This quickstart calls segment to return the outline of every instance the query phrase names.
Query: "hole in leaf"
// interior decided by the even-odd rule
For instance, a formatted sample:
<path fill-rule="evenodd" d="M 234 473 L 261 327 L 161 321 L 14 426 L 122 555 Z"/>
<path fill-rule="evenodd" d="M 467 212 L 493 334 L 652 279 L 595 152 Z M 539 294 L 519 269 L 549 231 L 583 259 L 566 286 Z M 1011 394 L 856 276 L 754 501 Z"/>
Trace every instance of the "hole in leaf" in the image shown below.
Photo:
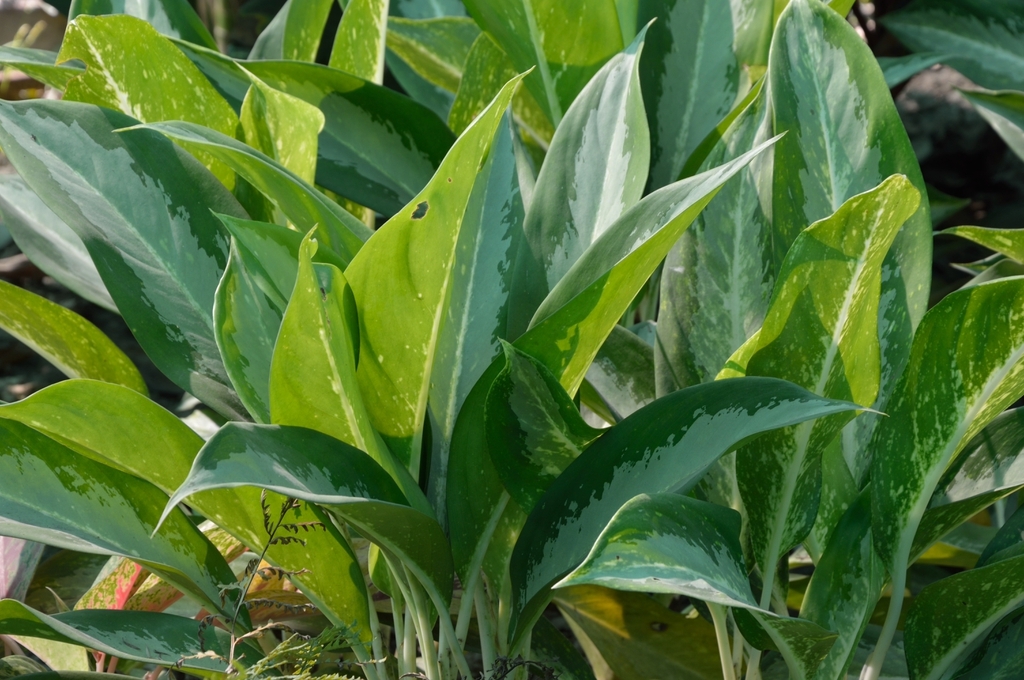
<path fill-rule="evenodd" d="M 421 201 L 417 206 L 411 217 L 414 220 L 418 220 L 423 218 L 426 214 L 429 206 L 427 201 Z"/>

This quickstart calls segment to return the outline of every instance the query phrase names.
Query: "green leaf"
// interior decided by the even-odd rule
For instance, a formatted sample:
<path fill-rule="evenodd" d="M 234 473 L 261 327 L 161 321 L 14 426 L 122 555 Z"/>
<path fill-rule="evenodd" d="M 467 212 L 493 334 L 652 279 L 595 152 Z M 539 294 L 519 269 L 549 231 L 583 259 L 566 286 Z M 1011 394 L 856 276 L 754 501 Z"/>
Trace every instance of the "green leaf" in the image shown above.
<path fill-rule="evenodd" d="M 659 188 L 679 179 L 687 159 L 705 137 L 733 108 L 749 87 L 751 78 L 745 66 L 765 63 L 772 19 L 770 4 L 762 2 L 727 3 L 716 0 L 642 0 L 639 4 L 638 25 L 657 19 L 650 27 L 641 73 L 642 86 L 651 132 L 651 188 Z"/>
<path fill-rule="evenodd" d="M 315 61 L 333 0 L 300 0 L 296 2 L 288 0 L 280 9 L 273 19 L 259 35 L 248 57 L 249 60 L 266 59 L 282 59 L 309 62 Z"/>
<path fill-rule="evenodd" d="M 247 145 L 203 126 L 184 122 L 166 122 L 144 125 L 139 127 L 161 133 L 189 150 L 195 149 L 213 156 L 233 169 L 274 202 L 285 215 L 303 231 L 318 225 L 323 229 L 326 245 L 334 250 L 345 263 L 350 262 L 370 233 L 367 227 L 333 201 L 276 161 Z"/>
<path fill-rule="evenodd" d="M 1021 89 L 1024 85 L 1021 71 L 1024 66 L 1024 30 L 1022 24 L 1024 9 L 1013 0 L 917 0 L 898 11 L 887 14 L 882 20 L 883 25 L 906 46 L 916 53 L 934 50 L 938 47 L 951 57 L 944 61 L 983 87 Z"/>
<path fill-rule="evenodd" d="M 775 261 L 780 264 L 791 244 L 804 227 L 835 212 L 847 199 L 871 189 L 893 174 L 904 174 L 921 194 L 920 206 L 897 236 L 883 264 L 882 301 L 877 331 L 881 347 L 881 381 L 873 408 L 882 411 L 907 358 L 913 333 L 927 307 L 930 287 L 932 241 L 926 191 L 917 160 L 874 55 L 850 24 L 822 3 L 810 0 L 792 0 L 779 20 L 771 52 L 768 76 L 775 132 L 789 131 L 776 148 L 772 211 Z M 844 436 L 844 453 L 859 484 L 867 472 L 867 456 L 861 455 L 879 418 L 869 414 L 850 425 Z"/>
<path fill-rule="evenodd" d="M 531 634 L 531 657 L 552 668 L 559 673 L 558 677 L 567 680 L 594 680 L 594 674 L 587 662 L 569 639 L 547 620 L 542 618 L 534 628 Z"/>
<path fill-rule="evenodd" d="M 149 480 L 169 496 L 186 478 L 203 441 L 174 415 L 134 392 L 121 387 L 88 381 L 66 381 L 45 389 L 17 403 L 0 408 L 0 418 L 19 421 L 93 459 L 131 475 Z M 333 624 L 353 626 L 369 641 L 368 596 L 361 580 L 339 579 L 337 574 L 358 571 L 358 561 L 347 542 L 321 512 L 305 504 L 288 514 L 287 522 L 322 522 L 324 528 L 303 534 L 303 543 L 271 544 L 266 557 L 273 564 L 294 574 L 290 577 Z M 253 489 L 218 490 L 192 498 L 191 506 L 236 537 L 252 551 L 262 551 L 267 541 L 259 490 Z M 146 455 L 140 455 L 138 441 L 147 441 Z M 267 501 L 275 508 L 283 500 L 275 495 Z M 90 575 L 86 587 L 94 581 Z"/>
<path fill-rule="evenodd" d="M 252 84 L 242 104 L 240 120 L 248 144 L 279 163 L 310 185 L 314 182 L 317 163 L 317 140 L 326 120 L 318 108 L 302 100 L 269 87 L 255 76 L 251 76 Z"/>
<path fill-rule="evenodd" d="M 810 622 L 782 617 L 758 607 L 751 592 L 740 542 L 740 514 L 733 510 L 672 493 L 640 494 L 622 506 L 604 529 L 583 563 L 554 587 L 592 584 L 620 590 L 676 594 L 721 605 L 748 610 L 783 654 L 794 679 L 813 677 L 815 669 L 828 652 L 836 636 Z"/>
<path fill-rule="evenodd" d="M 599 239 L 617 220 L 640 200 L 646 182 L 650 150 L 649 137 L 638 73 L 644 37 L 644 31 L 626 50 L 608 61 L 579 94 L 558 127 L 537 178 L 536 189 L 526 214 L 523 245 L 516 260 L 510 311 L 510 338 L 520 337 L 537 319 L 535 313 L 545 298 L 586 250 Z"/>
<path fill-rule="evenodd" d="M 74 292 L 88 300 L 111 311 L 118 311 L 82 241 L 68 225 L 49 209 L 41 199 L 16 175 L 0 176 L 0 214 L 3 220 L 3 225 L 10 233 L 21 251 L 40 269 Z"/>
<path fill-rule="evenodd" d="M 71 378 L 87 378 L 120 384 L 146 395 L 148 391 L 142 376 L 128 357 L 101 331 L 83 317 L 43 297 L 4 281 L 0 281 L 0 328 L 24 343 Z"/>
<path fill-rule="evenodd" d="M 518 348 L 540 360 L 556 375 L 568 393 L 575 393 L 594 357 L 615 324 L 680 236 L 728 179 L 737 173 L 775 141 L 770 140 L 736 159 L 711 171 L 674 183 L 647 196 L 624 214 L 582 255 L 548 295 L 534 316 L 533 327 L 514 343 Z"/>
<path fill-rule="evenodd" d="M 56 65 L 58 57 L 56 52 L 45 50 L 23 47 L 6 46 L 0 46 L 0 64 L 18 70 L 35 79 L 59 90 L 64 90 L 71 79 L 81 74 L 83 70 L 81 67 L 69 65 Z"/>
<path fill-rule="evenodd" d="M 0 471 L 7 482 L 0 494 L 0 533 L 72 549 L 100 554 L 127 556 L 203 602 L 211 611 L 230 613 L 234 603 L 221 600 L 221 586 L 235 581 L 234 575 L 220 554 L 182 511 L 176 509 L 157 532 L 158 509 L 166 497 L 160 490 L 148 482 L 94 461 L 21 423 L 5 419 L 0 421 L 3 445 L 0 451 Z"/>
<path fill-rule="evenodd" d="M 507 337 L 507 318 L 514 259 L 521 241 L 524 211 L 515 155 L 511 122 L 507 113 L 499 127 L 484 165 L 478 172 L 459 234 L 446 315 L 438 337 L 427 407 L 431 433 L 431 464 L 428 492 L 441 517 L 444 513 L 449 461 L 456 420 L 471 390 L 500 350 L 500 339 Z"/>
<path fill-rule="evenodd" d="M 668 254 L 661 276 L 661 294 L 655 347 L 656 387 L 660 396 L 684 387 L 713 379 L 731 355 L 758 330 L 763 322 L 775 277 L 769 207 L 764 205 L 758 187 L 763 185 L 771 171 L 771 156 L 766 154 L 728 181 Z M 770 136 L 771 128 L 766 92 L 750 101 L 721 136 L 698 168 L 705 171 L 734 159 Z"/>
<path fill-rule="evenodd" d="M 516 70 L 520 72 L 535 69 L 525 80 L 525 84 L 556 128 L 576 96 L 605 62 L 624 47 L 614 0 L 593 0 L 569 5 L 559 0 L 467 0 L 464 4 L 477 23 L 507 54 Z"/>
<path fill-rule="evenodd" d="M 655 364 L 653 348 L 635 333 L 620 326 L 615 326 L 597 354 L 586 375 L 586 383 L 591 385 L 616 421 L 622 420 L 655 399 Z"/>
<path fill-rule="evenodd" d="M 399 560 L 426 588 L 438 610 L 445 610 L 451 599 L 453 570 L 450 550 L 441 528 L 433 518 L 411 507 L 399 488 L 383 468 L 364 453 L 324 434 L 303 428 L 228 423 L 200 451 L 187 478 L 168 503 L 164 513 L 170 512 L 178 502 L 200 492 L 215 489 L 255 486 L 320 505 Z M 348 577 L 362 579 L 361 574 Z"/>
<path fill-rule="evenodd" d="M 252 62 L 245 64 L 246 69 L 271 86 L 320 108 L 326 119 L 318 148 L 317 184 L 387 215 L 394 214 L 417 195 L 428 182 L 454 141 L 454 137 L 441 120 L 426 108 L 397 93 L 337 70 L 318 65 L 289 62 Z"/>
<path fill-rule="evenodd" d="M 397 458 L 415 476 L 419 475 L 423 423 L 442 322 L 445 317 L 461 226 L 467 215 L 480 168 L 491 149 L 497 130 L 520 78 L 510 81 L 491 105 L 458 140 L 427 187 L 405 208 L 377 231 L 345 271 L 359 311 L 360 357 L 358 368 L 359 386 L 366 397 L 371 420 Z M 380 271 L 389 271 L 388 277 L 380 277 Z"/>
<path fill-rule="evenodd" d="M 1016 229 L 998 229 L 970 226 L 959 226 L 944 230 L 940 233 L 961 237 L 995 251 L 1019 262 L 1024 262 L 1024 233 Z"/>
<path fill-rule="evenodd" d="M 36 100 L 13 105 L 0 103 L 0 145 L 31 189 L 83 240 L 113 300 L 144 351 L 167 377 L 227 417 L 241 417 L 244 412 L 231 388 L 214 340 L 212 313 L 215 290 L 226 262 L 228 245 L 214 212 L 244 216 L 236 200 L 200 164 L 155 133 L 140 131 L 118 134 L 113 131 L 136 123 L 132 118 L 88 104 Z"/>
<path fill-rule="evenodd" d="M 962 95 L 967 99 L 1007 144 L 1012 151 L 1019 157 L 1024 158 L 1024 93 L 1013 91 L 990 92 L 986 91 L 963 91 Z"/>
<path fill-rule="evenodd" d="M 924 588 L 916 598 L 907 616 L 904 637 L 908 666 L 912 678 L 923 680 L 937 680 L 956 668 L 961 657 L 977 641 L 981 640 L 1001 618 L 1019 608 L 1024 601 L 1024 557 L 1016 557 L 950 576 Z"/>
<path fill-rule="evenodd" d="M 948 58 L 946 54 L 930 52 L 922 52 L 901 57 L 877 57 L 878 64 L 882 71 L 886 84 L 890 89 L 894 88 L 918 73 L 934 65 L 944 61 Z"/>
<path fill-rule="evenodd" d="M 588 425 L 571 399 L 551 373 L 540 362 L 504 343 L 504 367 L 490 386 L 485 411 L 488 446 L 493 463 L 506 489 L 524 511 L 529 512 L 551 484 L 582 451 L 603 432 Z"/>
<path fill-rule="evenodd" d="M 215 50 L 218 46 L 200 18 L 187 0 L 73 0 L 68 15 L 69 19 L 75 19 L 80 15 L 96 15 L 125 14 L 145 20 L 153 26 L 157 31 L 166 36 L 185 40 L 191 43 Z"/>
<path fill-rule="evenodd" d="M 388 20 L 387 47 L 401 58 L 419 75 L 431 83 L 452 93 L 458 92 L 464 66 L 472 45 L 480 34 L 480 30 L 471 19 L 464 17 L 442 17 L 427 19 L 406 19 L 399 17 L 393 17 Z"/>
<path fill-rule="evenodd" d="M 557 478 L 531 512 L 512 556 L 512 618 L 517 639 L 528 628 L 547 604 L 549 587 L 579 565 L 608 521 L 625 502 L 639 493 L 685 492 L 695 486 L 715 460 L 739 443 L 762 432 L 823 416 L 853 410 L 856 405 L 819 398 L 787 382 L 765 378 L 748 378 L 741 382 L 721 381 L 688 388 L 655 401 L 607 431 Z"/>
<path fill-rule="evenodd" d="M 1024 280 L 1006 279 L 949 294 L 927 314 L 917 332 L 908 364 L 887 407 L 889 417 L 881 420 L 872 440 L 872 529 L 875 547 L 893 578 L 895 588 L 902 589 L 916 534 L 944 470 L 953 462 L 966 444 L 1004 409 L 1024 393 L 1024 331 L 1006 321 L 1024 312 Z"/>
<path fill-rule="evenodd" d="M 203 672 L 224 672 L 231 639 L 227 632 L 211 626 L 201 631 L 200 626 L 194 619 L 161 613 L 96 610 L 75 611 L 50 616 L 8 598 L 0 602 L 0 633 L 38 638 L 85 647 L 124 659 L 165 666 L 174 666 L 180 662 L 182 667 Z M 246 659 L 243 663 L 254 661 L 252 649 L 246 649 Z M 201 651 L 213 651 L 217 656 L 202 656 Z"/>
<path fill-rule="evenodd" d="M 382 83 L 384 70 L 384 58 L 388 19 L 389 0 L 348 0 L 341 20 L 338 27 L 329 61 L 329 66 L 378 84 Z"/>
<path fill-rule="evenodd" d="M 1024 534 L 1022 530 L 1024 526 L 1024 511 L 1019 507 L 1006 521 L 987 545 L 978 560 L 977 566 L 981 566 L 1010 557 L 1016 556 L 1024 552 Z"/>
<path fill-rule="evenodd" d="M 897 175 L 886 180 L 877 188 L 849 199 L 830 217 L 809 226 L 797 237 L 783 262 L 755 351 L 747 365 L 747 374 L 787 379 L 820 396 L 866 404 L 874 403 L 880 384 L 878 321 L 883 261 L 901 226 L 919 207 L 919 193 L 906 177 Z M 846 415 L 773 432 L 737 451 L 737 481 L 748 517 L 752 549 L 762 574 L 774 574 L 778 560 L 809 534 L 817 514 L 821 487 L 821 453 L 850 418 Z"/>
<path fill-rule="evenodd" d="M 1024 636 L 1024 611 L 1018 609 L 1002 619 L 954 672 L 955 677 L 959 680 L 1012 680 L 1024 663 Z"/>
<path fill-rule="evenodd" d="M 881 593 L 887 574 L 872 544 L 870 492 L 865 490 L 852 503 L 836 524 L 826 548 L 817 563 L 806 590 L 800 610 L 800 616 L 838 634 L 838 638 L 819 668 L 816 677 L 820 680 L 833 680 L 844 677 Z"/>

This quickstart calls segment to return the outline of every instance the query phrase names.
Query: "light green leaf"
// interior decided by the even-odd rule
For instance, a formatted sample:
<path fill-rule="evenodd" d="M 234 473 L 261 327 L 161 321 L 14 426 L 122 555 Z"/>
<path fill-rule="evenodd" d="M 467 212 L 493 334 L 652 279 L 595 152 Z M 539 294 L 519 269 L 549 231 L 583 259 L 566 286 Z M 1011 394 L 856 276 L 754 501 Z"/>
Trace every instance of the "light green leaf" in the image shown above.
<path fill-rule="evenodd" d="M 533 327 L 514 343 L 518 348 L 540 360 L 556 375 L 568 393 L 575 393 L 595 355 L 622 314 L 683 232 L 726 182 L 773 143 L 773 139 L 732 161 L 715 169 L 665 187 L 647 196 L 623 215 L 582 255 L 548 295 L 534 316 Z"/>
<path fill-rule="evenodd" d="M 78 58 L 86 64 L 87 72 L 69 81 L 63 98 L 112 108 L 147 123 L 175 120 L 197 123 L 233 137 L 239 124 L 238 118 L 228 104 L 181 51 L 146 22 L 131 16 L 81 16 L 69 25 L 58 58 L 59 62 Z M 229 189 L 234 187 L 234 175 L 229 169 L 206 158 L 200 158 Z M 159 75 L 150 69 L 159 63 Z M 188 92 L 189 96 L 181 97 L 180 92 Z"/>
<path fill-rule="evenodd" d="M 916 680 L 939 680 L 955 669 L 963 654 L 986 635 L 999 620 L 1020 607 L 1024 600 L 1024 556 L 1018 556 L 947 577 L 925 588 L 916 598 L 907 616 L 904 637 L 908 666 L 912 678 Z"/>
<path fill-rule="evenodd" d="M 567 4 L 559 0 L 466 0 L 464 4 L 477 23 L 507 54 L 516 70 L 520 72 L 535 69 L 524 81 L 556 129 L 576 96 L 605 62 L 624 47 L 614 0 L 587 0 L 581 3 Z"/>
<path fill-rule="evenodd" d="M 512 554 L 512 621 L 517 640 L 547 605 L 549 587 L 580 564 L 609 520 L 625 502 L 640 493 L 686 492 L 695 486 L 714 462 L 738 443 L 769 430 L 828 415 L 854 410 L 856 405 L 819 398 L 788 382 L 767 378 L 745 378 L 742 382 L 720 381 L 688 388 L 657 400 L 610 429 L 575 460 L 552 484 L 532 511 Z"/>
<path fill-rule="evenodd" d="M 639 3 L 638 24 L 642 26 L 653 19 L 643 60 L 641 80 L 651 131 L 651 188 L 660 188 L 681 178 L 684 164 L 705 137 L 734 107 L 750 86 L 751 78 L 746 66 L 766 63 L 772 16 L 771 5 L 764 2 L 722 2 L 718 0 L 643 0 Z"/>
<path fill-rule="evenodd" d="M 206 673 L 225 671 L 231 641 L 227 632 L 212 626 L 202 630 L 194 619 L 160 613 L 101 610 L 74 611 L 50 616 L 13 600 L 1 600 L 0 605 L 0 633 L 48 640 L 71 645 L 78 645 L 124 659 L 165 666 L 174 666 L 180 662 L 182 667 Z M 253 649 L 246 648 L 244 664 L 256 661 Z M 201 655 L 207 649 L 218 656 Z"/>
<path fill-rule="evenodd" d="M 894 88 L 918 73 L 949 58 L 945 54 L 929 52 L 921 52 L 901 57 L 878 57 L 877 62 L 883 73 L 888 88 Z"/>
<path fill-rule="evenodd" d="M 200 451 L 187 478 L 168 502 L 165 513 L 170 512 L 176 504 L 193 495 L 208 490 L 249 486 L 258 487 L 317 504 L 399 559 L 427 590 L 439 611 L 447 609 L 452 593 L 453 567 L 447 541 L 440 527 L 433 518 L 411 507 L 399 488 L 383 468 L 364 453 L 324 434 L 303 428 L 228 423 Z"/>
<path fill-rule="evenodd" d="M 920 206 L 897 236 L 883 264 L 882 302 L 877 325 L 881 348 L 881 380 L 873 407 L 881 412 L 907 359 L 913 332 L 927 308 L 930 286 L 932 241 L 926 191 L 917 160 L 874 55 L 850 24 L 842 17 L 817 0 L 792 0 L 779 20 L 771 49 L 768 77 L 775 134 L 789 130 L 776 149 L 772 212 L 775 260 L 779 264 L 803 227 L 834 213 L 847 199 L 871 189 L 893 174 L 904 174 L 921 194 Z M 859 484 L 867 473 L 867 456 L 862 454 L 879 417 L 869 413 L 848 426 L 843 438 L 844 453 Z"/>
<path fill-rule="evenodd" d="M 431 83 L 452 93 L 457 93 L 462 77 L 463 69 L 471 47 L 480 34 L 480 30 L 471 19 L 464 17 L 442 17 L 427 19 L 408 19 L 393 17 L 388 20 L 387 47 L 401 58 L 419 75 Z"/>
<path fill-rule="evenodd" d="M 334 0 L 288 0 L 258 37 L 249 55 L 249 60 L 267 60 L 282 59 L 309 62 L 315 61 L 328 15 Z"/>
<path fill-rule="evenodd" d="M 64 445 L 18 422 L 5 419 L 0 421 L 0 470 L 6 482 L 0 494 L 0 533 L 85 552 L 129 557 L 202 602 L 212 611 L 230 614 L 233 604 L 231 596 L 224 602 L 221 597 L 221 586 L 235 581 L 234 575 L 220 554 L 180 509 L 174 509 L 161 529 L 157 531 L 158 509 L 166 495 L 150 483 L 89 459 Z"/>
<path fill-rule="evenodd" d="M 388 21 L 388 0 L 348 0 L 336 34 L 329 62 L 329 66 L 378 84 L 383 81 L 385 47 Z"/>
<path fill-rule="evenodd" d="M 215 290 L 226 263 L 228 244 L 219 222 L 211 211 L 240 216 L 245 215 L 235 199 L 194 158 L 147 130 L 115 134 L 114 130 L 135 124 L 135 120 L 117 112 L 87 104 L 36 100 L 13 105 L 0 103 L 0 145 L 29 187 L 82 239 L 117 307 L 146 353 L 169 379 L 227 417 L 243 417 L 244 411 L 231 387 L 214 340 L 212 313 Z"/>
<path fill-rule="evenodd" d="M 349 263 L 369 236 L 368 228 L 340 206 L 308 183 L 276 161 L 247 145 L 203 126 L 184 122 L 168 122 L 145 125 L 140 127 L 161 133 L 188 150 L 194 149 L 213 156 L 222 161 L 237 172 L 277 205 L 280 210 L 302 231 L 307 231 L 315 226 L 320 225 L 327 246 L 333 249 L 344 262 Z"/>
<path fill-rule="evenodd" d="M 539 173 L 524 225 L 524 241 L 516 260 L 510 311 L 509 338 L 516 339 L 535 323 L 537 308 L 587 249 L 640 200 L 647 178 L 650 149 L 650 141 L 640 88 L 639 67 L 644 37 L 643 32 L 626 50 L 608 61 L 579 94 L 558 127 Z"/>
<path fill-rule="evenodd" d="M 909 362 L 896 387 L 887 409 L 888 418 L 881 419 L 871 442 L 872 531 L 875 547 L 892 576 L 895 591 L 901 593 L 919 527 L 942 475 L 973 436 L 1024 393 L 1024 328 L 1012 321 L 1024 313 L 1024 280 L 1010 279 L 982 285 L 948 295 L 927 314 L 916 334 Z"/>
<path fill-rule="evenodd" d="M 216 49 L 217 45 L 200 18 L 187 0 L 73 0 L 68 15 L 69 19 L 75 19 L 80 15 L 97 15 L 124 14 L 144 20 L 150 24 L 160 33 L 171 38 L 179 38 L 210 49 Z"/>
<path fill-rule="evenodd" d="M 484 166 L 479 170 L 458 238 L 446 315 L 438 337 L 427 407 L 431 430 L 431 464 L 428 493 L 440 516 L 444 516 L 449 459 L 456 420 L 473 386 L 500 351 L 499 339 L 507 337 L 507 316 L 514 260 L 521 240 L 524 212 L 514 151 L 511 122 L 507 113 L 499 127 Z"/>
<path fill-rule="evenodd" d="M 6 46 L 0 46 L 0 64 L 18 70 L 35 79 L 45 84 L 60 90 L 64 90 L 69 80 L 81 74 L 83 70 L 81 67 L 69 65 L 56 65 L 58 54 L 52 51 L 23 47 Z"/>
<path fill-rule="evenodd" d="M 240 120 L 248 144 L 279 163 L 309 184 L 313 184 L 317 165 L 317 139 L 326 119 L 318 108 L 290 95 L 270 87 L 254 76 L 250 76 L 252 84 L 242 104 Z"/>
<path fill-rule="evenodd" d="M 917 0 L 898 11 L 887 14 L 881 23 L 906 46 L 917 53 L 938 49 L 951 56 L 945 62 L 983 87 L 1021 89 L 1024 85 L 1024 78 L 1021 74 L 1024 63 L 1024 9 L 1015 0 Z"/>
<path fill-rule="evenodd" d="M 1024 93 L 1015 91 L 990 92 L 986 91 L 964 91 L 960 93 L 967 99 L 1007 144 L 1018 157 L 1024 158 L 1024 108 Z M 1024 88 L 1024 78 L 1018 86 Z"/>
<path fill-rule="evenodd" d="M 788 379 L 820 396 L 866 404 L 874 402 L 880 383 L 878 320 L 883 261 L 900 227 L 919 207 L 919 193 L 906 177 L 897 175 L 886 180 L 877 188 L 849 199 L 831 216 L 806 228 L 796 239 L 783 262 L 764 323 L 758 336 L 758 348 L 747 363 L 747 374 Z M 846 415 L 773 432 L 737 451 L 737 480 L 749 521 L 751 545 L 762 574 L 774 574 L 778 560 L 811 532 L 821 493 L 820 469 L 822 452 L 850 418 Z"/>
<path fill-rule="evenodd" d="M 0 328 L 26 344 L 70 378 L 87 378 L 120 384 L 146 395 L 148 391 L 140 373 L 128 357 L 105 335 L 91 323 L 77 314 L 43 297 L 4 281 L 0 281 Z"/>
<path fill-rule="evenodd" d="M 635 333 L 620 326 L 615 326 L 597 354 L 586 375 L 586 381 L 592 386 L 615 420 L 621 420 L 655 399 L 655 363 L 653 347 Z"/>
<path fill-rule="evenodd" d="M 118 311 L 82 241 L 68 225 L 49 209 L 21 178 L 15 175 L 0 177 L 0 214 L 3 220 L 3 226 L 8 230 L 21 251 L 40 269 L 82 297 L 111 311 Z"/>
<path fill-rule="evenodd" d="M 661 275 L 661 294 L 655 347 L 656 387 L 660 395 L 714 378 L 732 354 L 758 330 L 763 322 L 775 277 L 769 209 L 760 190 L 770 177 L 772 154 L 764 154 L 727 183 L 670 251 Z M 766 95 L 761 93 L 747 104 L 721 136 L 699 167 L 705 171 L 737 157 L 769 137 L 771 124 Z"/>
<path fill-rule="evenodd" d="M 782 617 L 758 607 L 751 592 L 740 542 L 740 516 L 736 511 L 677 494 L 660 493 L 652 495 L 641 494 L 622 506 L 604 529 L 584 562 L 554 587 L 590 584 L 621 590 L 682 595 L 711 603 L 748 610 L 785 657 L 792 679 L 811 678 L 837 636 L 807 621 Z"/>
<path fill-rule="evenodd" d="M 467 215 L 478 172 L 492 146 L 493 140 L 519 79 L 510 81 L 483 115 L 460 137 L 426 188 L 405 208 L 377 231 L 345 271 L 358 309 L 361 352 L 357 373 L 372 422 L 401 463 L 415 476 L 419 474 L 422 430 L 441 326 L 445 315 L 461 226 Z M 387 278 L 379 274 L 388 270 Z"/>
<path fill-rule="evenodd" d="M 488 446 L 492 461 L 507 491 L 524 511 L 529 512 L 550 485 L 583 450 L 603 432 L 588 425 L 571 399 L 551 373 L 540 362 L 504 343 L 504 367 L 491 384 L 485 409 Z"/>
<path fill-rule="evenodd" d="M 128 474 L 149 480 L 168 496 L 185 480 L 203 441 L 174 415 L 126 388 L 89 381 L 66 381 L 45 389 L 17 403 L 0 408 L 0 419 L 19 421 L 74 449 L 80 454 Z M 358 559 L 336 528 L 328 520 L 321 529 L 303 534 L 303 543 L 271 544 L 266 557 L 273 564 L 294 574 L 290 577 L 334 625 L 354 625 L 364 640 L 369 640 L 368 596 L 362 582 L 338 578 L 338 574 L 358 570 Z M 191 506 L 239 539 L 251 550 L 262 551 L 268 541 L 258 489 L 232 489 L 201 494 L 190 501 Z M 289 512 L 286 522 L 325 522 L 325 515 L 313 506 L 304 505 Z M 283 499 L 272 494 L 267 501 L 275 511 Z M 147 441 L 145 455 L 140 455 L 138 441 Z"/>

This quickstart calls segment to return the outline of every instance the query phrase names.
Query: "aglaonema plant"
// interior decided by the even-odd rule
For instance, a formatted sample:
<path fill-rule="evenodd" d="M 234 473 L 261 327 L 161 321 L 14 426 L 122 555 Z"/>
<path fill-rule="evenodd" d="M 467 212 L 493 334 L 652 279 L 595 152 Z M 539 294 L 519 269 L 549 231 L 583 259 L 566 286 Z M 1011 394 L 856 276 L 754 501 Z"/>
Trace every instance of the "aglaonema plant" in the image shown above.
<path fill-rule="evenodd" d="M 56 670 L 117 669 L 120 662 L 184 668 L 193 673 L 307 677 L 336 662 L 341 674 L 374 680 L 525 677 L 532 671 L 568 678 L 641 677 L 873 679 L 895 666 L 914 680 L 1003 672 L 1022 601 L 1018 513 L 973 554 L 957 538 L 972 517 L 1024 487 L 1017 459 L 1024 437 L 1013 403 L 1022 395 L 1024 283 L 1010 275 L 1024 253 L 1015 235 L 966 227 L 953 231 L 1003 253 L 1007 263 L 927 310 L 932 229 L 924 181 L 877 61 L 843 16 L 850 2 L 589 2 L 578 8 L 469 0 L 451 16 L 388 17 L 387 1 L 348 2 L 326 66 L 313 64 L 332 2 L 287 3 L 243 61 L 221 55 L 186 3 L 165 1 L 109 17 L 90 2 L 76 3 L 60 54 L 3 47 L 0 57 L 62 91 L 64 100 L 0 103 L 0 145 L 21 177 L 0 181 L 0 209 L 19 246 L 44 270 L 84 297 L 119 313 L 159 370 L 210 409 L 204 436 L 150 400 L 138 370 L 101 331 L 65 308 L 4 283 L 0 324 L 71 378 L 0 409 L 0 534 L 113 559 L 72 611 L 46 612 L 20 601 L 40 553 L 30 543 L 0 543 L 18 564 L 0 602 L 0 634 L 90 648 L 92 662 L 37 655 Z M 919 560 L 977 567 L 931 583 L 907 603 L 907 573 Z M 548 621 L 552 602 L 569 623 L 588 660 Z M 383 88 L 384 56 L 411 98 Z M 667 627 L 673 650 L 656 646 Z"/>

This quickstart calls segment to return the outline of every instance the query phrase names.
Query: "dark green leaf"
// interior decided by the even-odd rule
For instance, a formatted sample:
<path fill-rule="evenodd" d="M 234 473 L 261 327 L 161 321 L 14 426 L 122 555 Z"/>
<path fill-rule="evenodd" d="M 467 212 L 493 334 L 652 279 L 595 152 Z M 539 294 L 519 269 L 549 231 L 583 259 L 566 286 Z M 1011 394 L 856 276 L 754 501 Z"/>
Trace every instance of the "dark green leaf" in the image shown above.
<path fill-rule="evenodd" d="M 392 17 L 388 24 L 387 47 L 400 57 L 419 75 L 431 83 L 453 93 L 458 91 L 466 59 L 473 43 L 480 34 L 480 30 L 471 19 L 463 17 L 442 17 L 427 19 L 407 19 Z"/>
<path fill-rule="evenodd" d="M 910 78 L 919 72 L 945 60 L 948 55 L 937 53 L 925 52 L 899 57 L 878 57 L 878 65 L 882 70 L 888 88 L 894 88 Z"/>

